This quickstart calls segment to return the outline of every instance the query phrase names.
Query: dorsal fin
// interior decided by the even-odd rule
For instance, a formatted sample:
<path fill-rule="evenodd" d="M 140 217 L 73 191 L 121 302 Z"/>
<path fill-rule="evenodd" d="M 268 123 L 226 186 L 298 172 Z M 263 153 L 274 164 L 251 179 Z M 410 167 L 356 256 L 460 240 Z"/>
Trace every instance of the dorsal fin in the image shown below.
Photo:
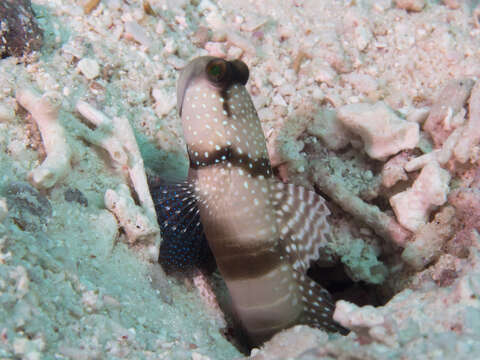
<path fill-rule="evenodd" d="M 160 248 L 159 261 L 166 273 L 181 272 L 185 272 L 195 267 L 200 267 L 210 262 L 213 258 L 206 239 L 200 219 L 199 211 L 197 205 L 197 198 L 194 190 L 194 186 L 190 181 L 185 181 L 180 183 L 158 183 L 151 187 L 152 196 L 157 214 L 158 221 L 162 236 L 162 242 Z"/>
<path fill-rule="evenodd" d="M 274 192 L 274 199 L 273 203 L 276 213 L 276 220 L 286 255 L 290 260 L 295 270 L 305 273 L 308 269 L 312 260 L 318 259 L 320 247 L 325 244 L 329 236 L 329 226 L 326 218 L 330 213 L 323 198 L 317 194 L 302 187 L 291 184 L 285 184 L 278 182 L 271 187 Z"/>
<path fill-rule="evenodd" d="M 327 217 L 330 213 L 323 198 L 317 194 L 302 187 L 289 184 L 277 183 L 272 186 L 274 193 L 274 205 L 284 256 L 288 258 L 295 272 L 294 276 L 298 282 L 304 308 L 304 313 L 299 322 L 315 327 L 345 334 L 349 331 L 334 321 L 332 317 L 335 306 L 331 296 L 324 288 L 306 275 L 311 261 L 318 259 L 319 255 L 319 249 L 330 239 Z"/>
<path fill-rule="evenodd" d="M 323 198 L 319 195 L 302 187 L 289 184 L 278 183 L 273 186 L 274 192 L 274 205 L 284 256 L 288 258 L 293 267 L 298 285 L 301 292 L 304 311 L 300 323 L 306 324 L 346 335 L 349 331 L 333 320 L 333 313 L 335 306 L 331 296 L 323 287 L 308 277 L 306 273 L 312 260 L 319 259 L 319 250 L 329 239 L 329 226 L 326 218 L 330 213 Z"/>

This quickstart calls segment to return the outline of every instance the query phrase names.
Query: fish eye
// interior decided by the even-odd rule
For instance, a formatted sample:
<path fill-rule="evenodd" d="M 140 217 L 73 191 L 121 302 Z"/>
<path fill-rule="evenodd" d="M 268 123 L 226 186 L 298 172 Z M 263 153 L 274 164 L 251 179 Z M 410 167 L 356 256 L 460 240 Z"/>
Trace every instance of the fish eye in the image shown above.
<path fill-rule="evenodd" d="M 214 83 L 220 83 L 224 82 L 227 78 L 228 72 L 228 64 L 225 60 L 221 59 L 214 59 L 209 62 L 206 67 L 206 72 L 209 80 L 213 82 Z"/>

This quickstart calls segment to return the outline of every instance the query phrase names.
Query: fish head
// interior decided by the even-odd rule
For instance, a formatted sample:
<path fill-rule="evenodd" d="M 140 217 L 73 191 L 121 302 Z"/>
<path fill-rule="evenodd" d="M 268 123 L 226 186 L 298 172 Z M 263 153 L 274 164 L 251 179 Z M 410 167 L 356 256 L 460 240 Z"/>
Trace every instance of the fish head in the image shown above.
<path fill-rule="evenodd" d="M 191 162 L 195 166 L 205 166 L 226 161 L 235 156 L 245 156 L 245 161 L 268 158 L 262 127 L 250 96 L 245 87 L 249 77 L 249 70 L 246 64 L 240 60 L 229 61 L 219 58 L 208 56 L 193 59 L 182 71 L 177 84 L 177 105 Z"/>

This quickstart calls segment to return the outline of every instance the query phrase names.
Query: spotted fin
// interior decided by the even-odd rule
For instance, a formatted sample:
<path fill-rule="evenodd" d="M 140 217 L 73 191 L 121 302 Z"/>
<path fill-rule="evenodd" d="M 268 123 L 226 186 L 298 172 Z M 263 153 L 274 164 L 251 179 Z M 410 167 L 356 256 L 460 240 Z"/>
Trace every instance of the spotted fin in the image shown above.
<path fill-rule="evenodd" d="M 308 190 L 300 186 L 278 182 L 273 185 L 272 189 L 274 192 L 274 205 L 278 227 L 286 255 L 289 259 L 295 270 L 304 273 L 308 270 L 311 261 L 318 259 L 319 255 L 319 250 L 328 240 L 329 236 L 329 227 L 326 217 L 331 214 L 323 198 L 314 192 Z"/>
<path fill-rule="evenodd" d="M 325 244 L 329 237 L 329 226 L 326 218 L 330 213 L 323 198 L 317 194 L 302 187 L 291 184 L 284 184 L 279 182 L 273 185 L 274 197 L 274 206 L 284 255 L 288 258 L 293 267 L 302 297 L 304 313 L 300 322 L 314 327 L 326 329 L 330 331 L 346 334 L 348 331 L 333 320 L 332 316 L 335 307 L 331 295 L 322 287 L 306 275 L 311 261 L 318 259 L 320 247 Z"/>
<path fill-rule="evenodd" d="M 318 328 L 340 333 L 345 336 L 349 331 L 333 320 L 333 314 L 335 307 L 332 297 L 322 286 L 318 284 L 303 273 L 299 273 L 298 276 L 299 287 L 302 292 L 302 300 L 304 308 L 304 312 L 299 322 Z"/>
<path fill-rule="evenodd" d="M 152 196 L 154 202 L 158 221 L 162 236 L 162 242 L 160 248 L 159 261 L 166 273 L 182 272 L 186 272 L 194 268 L 200 267 L 212 261 L 213 257 L 207 242 L 200 219 L 194 187 L 189 181 L 173 184 L 165 183 L 156 184 L 151 190 Z"/>

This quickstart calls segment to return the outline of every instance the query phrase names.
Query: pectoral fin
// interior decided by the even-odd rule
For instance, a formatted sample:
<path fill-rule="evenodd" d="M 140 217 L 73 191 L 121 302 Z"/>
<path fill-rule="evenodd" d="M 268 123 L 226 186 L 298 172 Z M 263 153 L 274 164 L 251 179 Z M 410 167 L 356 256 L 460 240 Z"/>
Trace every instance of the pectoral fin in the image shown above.
<path fill-rule="evenodd" d="M 152 197 L 154 201 L 158 221 L 162 236 L 162 242 L 160 248 L 159 261 L 166 273 L 181 272 L 185 272 L 196 267 L 200 267 L 209 262 L 213 259 L 210 249 L 206 240 L 197 205 L 197 199 L 194 190 L 194 185 L 188 181 L 174 184 L 164 183 L 158 184 L 151 189 Z"/>

